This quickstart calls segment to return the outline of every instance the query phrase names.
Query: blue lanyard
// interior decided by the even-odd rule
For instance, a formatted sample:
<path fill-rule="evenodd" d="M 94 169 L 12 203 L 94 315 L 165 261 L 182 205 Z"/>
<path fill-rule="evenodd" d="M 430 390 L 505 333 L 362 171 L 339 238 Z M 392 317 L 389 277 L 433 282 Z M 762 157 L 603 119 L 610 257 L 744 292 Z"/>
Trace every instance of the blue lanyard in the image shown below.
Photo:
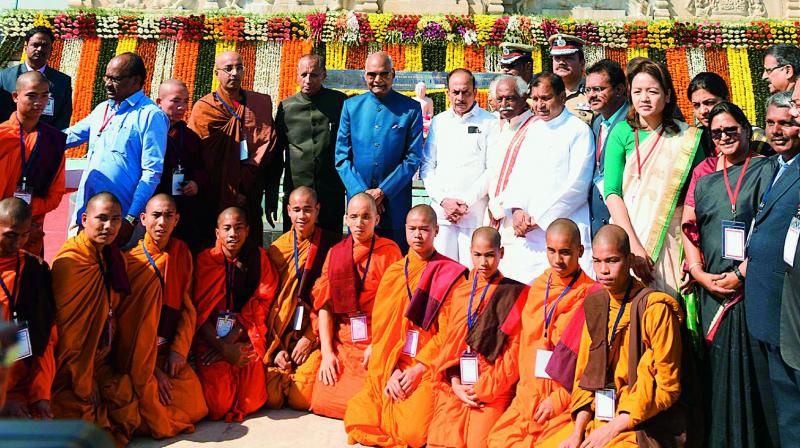
<path fill-rule="evenodd" d="M 229 105 L 215 92 L 214 91 L 214 96 L 217 100 L 221 102 L 226 109 L 239 123 L 243 131 L 244 127 L 244 123 L 242 117 L 239 116 L 233 108 Z"/>
<path fill-rule="evenodd" d="M 15 301 L 18 283 L 19 283 L 21 258 L 18 251 L 15 272 L 15 276 L 13 286 L 13 290 L 10 291 L 0 275 L 0 286 L 2 288 L 8 299 L 9 307 L 12 312 L 12 319 L 16 319 L 17 314 L 15 310 Z"/>
<path fill-rule="evenodd" d="M 477 318 L 480 310 L 484 301 L 488 289 L 496 275 L 496 273 L 494 274 L 488 279 L 487 284 L 484 288 L 477 306 L 474 313 L 471 312 L 472 308 L 473 300 L 475 295 L 477 283 L 478 273 L 475 271 L 472 289 L 469 302 L 468 313 L 468 330 L 472 329 Z"/>
<path fill-rule="evenodd" d="M 162 287 L 163 288 L 165 284 L 165 280 L 162 274 L 159 269 L 158 269 L 154 260 L 149 252 L 146 248 L 145 243 L 143 238 L 141 245 L 143 251 L 147 258 L 149 263 L 154 270 L 156 275 L 157 276 Z"/>
<path fill-rule="evenodd" d="M 368 273 L 374 248 L 375 242 L 375 236 L 372 237 L 371 243 L 367 261 L 365 267 L 363 274 L 361 278 L 361 285 L 363 286 L 364 283 Z"/>
<path fill-rule="evenodd" d="M 766 204 L 769 195 L 773 187 L 776 182 L 776 179 L 781 168 L 779 167 L 778 169 L 772 177 L 768 187 L 762 196 L 761 200 L 758 206 L 758 214 L 762 211 Z"/>
<path fill-rule="evenodd" d="M 567 294 L 577 281 L 581 274 L 580 268 L 573 277 L 568 285 L 557 298 L 553 303 L 552 307 L 548 313 L 547 306 L 551 284 L 552 274 L 549 274 L 544 299 L 544 338 L 547 339 L 547 331 L 558 303 Z"/>
<path fill-rule="evenodd" d="M 300 280 L 299 263 L 299 253 L 298 249 L 296 229 L 293 228 L 293 255 L 295 270 L 296 277 L 298 281 Z"/>
<path fill-rule="evenodd" d="M 228 261 L 227 256 L 225 259 L 225 272 L 226 294 L 226 305 L 228 311 L 233 311 L 233 289 L 234 283 L 235 265 Z"/>
<path fill-rule="evenodd" d="M 22 174 L 22 185 L 23 189 L 26 188 L 27 178 L 27 174 L 34 159 L 38 152 L 39 145 L 40 141 L 40 136 L 38 135 L 29 159 L 26 162 L 25 147 L 25 141 L 24 130 L 20 122 L 20 148 L 21 152 Z M 37 132 L 38 130 L 38 123 L 37 125 Z"/>
<path fill-rule="evenodd" d="M 627 302 L 629 301 L 630 296 L 633 285 L 633 278 L 631 278 L 625 294 L 622 301 L 621 307 L 617 315 L 612 331 L 611 337 L 609 341 L 609 350 L 612 346 L 616 335 L 618 325 L 625 310 Z"/>
<path fill-rule="evenodd" d="M 409 260 L 408 255 L 405 260 L 404 270 L 405 276 L 405 284 L 409 300 L 413 299 L 412 298 L 412 295 L 409 284 L 409 271 L 408 273 Z"/>

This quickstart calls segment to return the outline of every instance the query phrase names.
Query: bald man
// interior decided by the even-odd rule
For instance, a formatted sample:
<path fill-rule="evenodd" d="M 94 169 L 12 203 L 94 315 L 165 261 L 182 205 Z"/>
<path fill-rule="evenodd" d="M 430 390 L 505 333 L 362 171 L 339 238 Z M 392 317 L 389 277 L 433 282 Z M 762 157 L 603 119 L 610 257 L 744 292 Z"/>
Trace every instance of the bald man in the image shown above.
<path fill-rule="evenodd" d="M 68 149 L 88 142 L 88 167 L 84 170 L 76 198 L 74 224 L 79 225 L 88 199 L 99 192 L 107 191 L 117 197 L 121 204 L 123 219 L 116 243 L 121 247 L 128 243 L 138 222 L 139 216 L 158 185 L 162 174 L 169 122 L 166 116 L 142 90 L 147 74 L 144 62 L 138 54 L 127 52 L 114 57 L 107 65 L 103 79 L 109 101 L 102 102 L 86 117 L 66 130 Z"/>
<path fill-rule="evenodd" d="M 20 198 L 7 198 L 0 201 L 0 286 L 2 290 L 0 305 L 3 320 L 19 322 L 22 327 L 18 335 L 22 351 L 10 368 L 6 387 L 7 395 L 6 403 L 0 409 L 0 416 L 14 418 L 34 418 L 49 419 L 53 418 L 50 405 L 51 390 L 55 368 L 53 353 L 55 338 L 55 310 L 50 269 L 45 261 L 21 249 L 30 233 L 32 218 L 31 207 Z"/>
<path fill-rule="evenodd" d="M 56 374 L 53 386 L 52 409 L 57 419 L 82 419 L 93 423 L 108 431 L 119 446 L 127 444 L 140 423 L 137 400 L 129 376 L 122 372 L 115 360 L 114 344 L 118 325 L 118 314 L 123 298 L 131 292 L 126 269 L 126 259 L 113 243 L 121 227 L 122 208 L 114 194 L 102 192 L 90 198 L 81 217 L 82 231 L 66 241 L 53 261 L 52 276 L 56 309 L 57 343 L 55 355 L 56 361 Z"/>
<path fill-rule="evenodd" d="M 359 443 L 366 446 L 402 446 L 421 447 L 426 443 L 429 424 L 432 416 L 434 400 L 432 380 L 434 365 L 446 333 L 447 293 L 459 281 L 463 281 L 468 271 L 463 265 L 436 252 L 433 242 L 439 230 L 436 213 L 429 205 L 418 205 L 410 210 L 406 219 L 406 238 L 410 249 L 407 256 L 388 267 L 379 286 L 372 315 L 373 339 L 366 381 L 361 391 L 348 402 L 344 421 L 349 443 Z"/>
<path fill-rule="evenodd" d="M 17 197 L 31 205 L 33 216 L 29 238 L 23 249 L 37 255 L 43 255 L 43 226 L 46 214 L 58 207 L 65 192 L 65 161 L 64 154 L 66 138 L 59 130 L 40 119 L 49 99 L 49 86 L 47 78 L 38 71 L 29 71 L 20 75 L 16 81 L 16 87 L 11 96 L 17 108 L 7 121 L 0 124 L 0 170 L 3 174 L 0 178 L 0 198 Z"/>
<path fill-rule="evenodd" d="M 274 218 L 277 207 L 278 180 L 271 174 L 277 171 L 271 165 L 277 141 L 272 115 L 272 100 L 269 95 L 243 90 L 242 83 L 245 68 L 240 54 L 229 50 L 216 57 L 214 70 L 219 86 L 217 90 L 203 97 L 195 103 L 189 121 L 189 126 L 201 139 L 202 156 L 209 170 L 210 182 L 207 206 L 214 215 L 229 207 L 238 207 L 244 210 L 250 227 L 249 240 L 258 246 L 262 245 L 264 211 L 261 204 L 264 199 L 268 224 L 274 225 Z"/>
<path fill-rule="evenodd" d="M 267 400 L 265 369 L 262 360 L 266 354 L 266 317 L 274 300 L 279 280 L 265 249 L 255 245 L 248 238 L 249 228 L 244 210 L 232 206 L 222 211 L 217 220 L 215 247 L 205 250 L 197 257 L 194 282 L 193 301 L 197 314 L 197 333 L 194 339 L 193 350 L 200 379 L 211 419 L 229 422 L 241 422 L 248 415 L 261 408 Z"/>
<path fill-rule="evenodd" d="M 373 332 L 371 330 L 372 313 L 379 284 L 387 268 L 403 256 L 394 241 L 375 235 L 375 228 L 381 219 L 374 198 L 366 193 L 358 193 L 350 200 L 345 218 L 351 235 L 331 248 L 324 263 L 321 276 L 316 282 L 312 291 L 315 309 L 319 316 L 319 331 L 321 362 L 311 399 L 311 410 L 317 414 L 340 419 L 344 417 L 347 402 L 363 387 L 370 355 Z"/>
<path fill-rule="evenodd" d="M 422 116 L 419 103 L 391 89 L 395 75 L 391 57 L 386 52 L 375 52 L 368 57 L 365 66 L 364 78 L 369 91 L 345 101 L 338 132 L 335 155 L 336 167 L 343 182 L 349 199 L 359 192 L 366 192 L 376 200 L 381 217 L 381 222 L 377 229 L 379 235 L 392 239 L 405 251 L 407 247 L 403 225 L 411 204 L 411 181 L 420 164 L 422 152 Z"/>
<path fill-rule="evenodd" d="M 335 232 L 342 232 L 345 203 L 345 193 L 344 186 L 336 171 L 334 156 L 336 140 L 343 105 L 347 97 L 344 93 L 323 87 L 327 74 L 324 59 L 320 55 L 308 54 L 300 58 L 297 69 L 297 80 L 300 86 L 300 92 L 283 100 L 279 105 L 276 117 L 276 127 L 279 139 L 276 157 L 276 166 L 280 168 L 274 175 L 274 180 L 284 176 L 283 191 L 292 191 L 295 187 L 304 186 L 313 188 L 319 196 L 319 202 L 325 206 L 320 208 L 319 221 L 320 227 Z M 293 224 L 284 209 L 284 230 L 288 231 Z"/>
<path fill-rule="evenodd" d="M 130 375 L 139 403 L 140 425 L 137 431 L 157 439 L 171 437 L 181 432 L 194 430 L 193 425 L 208 413 L 199 380 L 187 362 L 188 354 L 195 331 L 196 315 L 191 293 L 193 268 L 192 255 L 186 244 L 172 236 L 180 218 L 174 198 L 165 194 L 158 194 L 149 200 L 140 218 L 147 232 L 127 255 L 127 270 L 133 292 L 120 305 L 118 313 L 119 322 L 116 343 L 117 366 Z"/>
<path fill-rule="evenodd" d="M 308 411 L 314 383 L 321 358 L 317 333 L 317 314 L 314 309 L 311 289 L 322 273 L 323 264 L 331 247 L 342 240 L 342 233 L 325 230 L 316 225 L 321 208 L 316 191 L 308 187 L 298 187 L 289 194 L 286 208 L 292 228 L 273 243 L 268 250 L 269 257 L 279 276 L 278 296 L 267 317 L 268 334 L 266 356 L 262 359 L 267 366 L 268 407 L 277 409 L 286 404 L 295 409 Z"/>

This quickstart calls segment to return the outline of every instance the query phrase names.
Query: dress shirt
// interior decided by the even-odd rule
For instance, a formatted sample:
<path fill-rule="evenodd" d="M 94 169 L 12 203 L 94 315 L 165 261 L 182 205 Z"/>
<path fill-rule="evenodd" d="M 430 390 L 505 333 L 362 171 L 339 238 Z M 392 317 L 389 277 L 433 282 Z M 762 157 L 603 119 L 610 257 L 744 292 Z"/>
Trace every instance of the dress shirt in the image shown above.
<path fill-rule="evenodd" d="M 44 74 L 47 64 L 44 65 L 38 69 L 39 72 Z M 34 71 L 34 70 L 31 66 L 27 64 L 27 62 L 26 60 L 25 65 L 28 71 Z"/>
<path fill-rule="evenodd" d="M 115 195 L 122 205 L 122 214 L 138 217 L 159 184 L 165 155 L 169 122 L 165 114 L 140 90 L 119 103 L 109 100 L 98 105 L 90 115 L 66 130 L 68 148 L 88 142 L 88 166 L 82 177 L 76 201 L 76 219 L 79 223 L 87 201 L 98 192 L 107 191 Z"/>
<path fill-rule="evenodd" d="M 773 180 L 772 184 L 774 185 L 789 166 L 793 164 L 793 163 L 797 158 L 799 154 L 793 157 L 788 161 L 784 161 L 783 157 L 779 156 L 778 155 L 777 159 L 779 166 L 779 168 Z"/>

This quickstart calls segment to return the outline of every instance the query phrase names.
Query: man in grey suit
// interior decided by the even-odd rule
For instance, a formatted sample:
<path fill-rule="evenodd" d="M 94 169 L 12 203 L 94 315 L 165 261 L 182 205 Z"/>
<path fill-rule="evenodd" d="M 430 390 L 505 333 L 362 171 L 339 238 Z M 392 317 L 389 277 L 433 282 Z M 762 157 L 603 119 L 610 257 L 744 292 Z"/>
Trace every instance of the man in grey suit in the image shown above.
<path fill-rule="evenodd" d="M 47 62 L 50 56 L 55 38 L 51 30 L 47 27 L 39 26 L 31 29 L 26 33 L 24 50 L 26 54 L 25 62 L 0 71 L 0 121 L 5 121 L 17 109 L 10 94 L 15 90 L 17 76 L 25 72 L 34 70 L 39 71 L 45 75 L 49 82 L 50 99 L 40 119 L 60 130 L 69 127 L 72 110 L 72 90 L 71 77 L 48 66 Z"/>

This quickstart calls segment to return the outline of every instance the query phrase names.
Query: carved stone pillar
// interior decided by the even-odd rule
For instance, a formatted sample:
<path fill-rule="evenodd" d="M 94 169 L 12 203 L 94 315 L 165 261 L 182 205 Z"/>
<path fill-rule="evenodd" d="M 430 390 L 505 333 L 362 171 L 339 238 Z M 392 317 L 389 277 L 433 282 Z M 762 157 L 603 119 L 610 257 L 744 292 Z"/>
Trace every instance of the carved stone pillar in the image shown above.
<path fill-rule="evenodd" d="M 482 14 L 502 14 L 504 11 L 503 0 L 482 0 Z"/>
<path fill-rule="evenodd" d="M 671 9 L 671 2 L 668 0 L 652 0 L 653 16 L 655 18 L 668 18 L 672 16 Z"/>
<path fill-rule="evenodd" d="M 785 0 L 785 14 L 786 18 L 800 18 L 800 0 Z"/>
<path fill-rule="evenodd" d="M 356 0 L 354 10 L 361 12 L 374 13 L 379 11 L 378 0 Z"/>

